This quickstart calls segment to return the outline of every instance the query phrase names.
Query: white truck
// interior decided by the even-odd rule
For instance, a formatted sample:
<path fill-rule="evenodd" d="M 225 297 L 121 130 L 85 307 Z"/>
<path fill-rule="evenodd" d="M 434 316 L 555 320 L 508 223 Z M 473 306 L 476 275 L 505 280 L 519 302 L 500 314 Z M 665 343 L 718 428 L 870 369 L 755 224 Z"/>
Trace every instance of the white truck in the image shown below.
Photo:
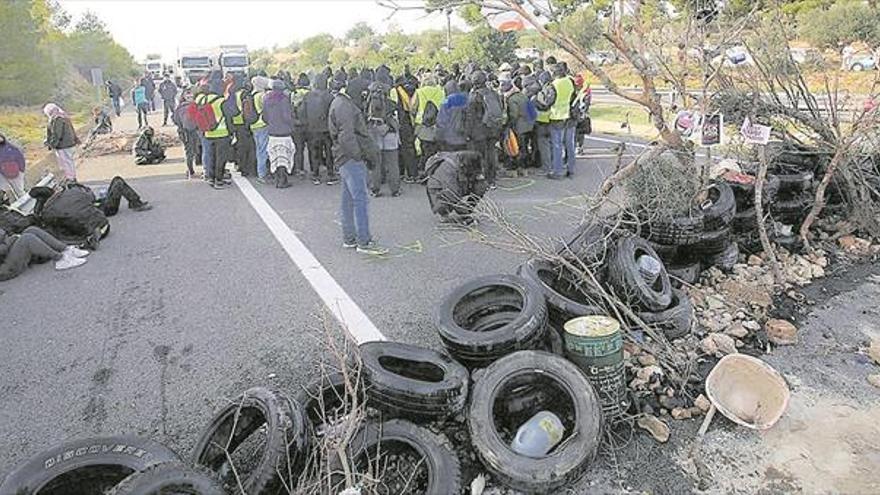
<path fill-rule="evenodd" d="M 219 62 L 215 51 L 211 50 L 195 50 L 181 54 L 176 65 L 176 76 L 179 80 L 180 84 L 186 86 L 197 82 L 208 75 L 213 69 L 219 69 Z"/>
<path fill-rule="evenodd" d="M 245 45 L 221 45 L 219 48 L 219 63 L 220 67 L 224 73 L 232 73 L 236 74 L 247 75 L 250 63 L 247 46 Z"/>

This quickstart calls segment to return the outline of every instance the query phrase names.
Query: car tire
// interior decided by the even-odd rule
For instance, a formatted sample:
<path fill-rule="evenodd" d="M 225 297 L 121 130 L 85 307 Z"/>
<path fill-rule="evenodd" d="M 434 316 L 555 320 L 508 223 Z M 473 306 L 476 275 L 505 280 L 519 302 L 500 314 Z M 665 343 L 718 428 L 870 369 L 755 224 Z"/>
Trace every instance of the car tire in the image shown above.
<path fill-rule="evenodd" d="M 395 419 L 381 423 L 367 422 L 352 439 L 346 448 L 346 455 L 355 469 L 359 463 L 367 460 L 375 468 L 377 458 L 391 445 L 402 444 L 413 450 L 424 459 L 424 465 L 428 468 L 427 485 L 423 493 L 435 495 L 458 495 L 462 489 L 460 462 L 449 440 L 443 435 L 405 420 Z M 339 493 L 344 487 L 344 482 L 339 475 L 335 475 L 330 483 L 333 485 L 331 493 Z M 341 473 L 343 468 L 338 456 L 332 456 L 330 463 L 330 472 Z"/>
<path fill-rule="evenodd" d="M 704 229 L 706 231 L 720 230 L 727 227 L 734 217 L 736 210 L 736 202 L 733 191 L 727 183 L 722 181 L 718 181 L 709 185 L 708 190 L 710 205 L 702 210 Z"/>
<path fill-rule="evenodd" d="M 581 370 L 564 358 L 540 351 L 521 351 L 504 357 L 490 365 L 478 378 L 474 386 L 468 417 L 468 425 L 473 446 L 481 461 L 494 477 L 512 489 L 528 493 L 550 493 L 573 482 L 582 476 L 595 455 L 600 442 L 602 427 L 602 411 L 597 394 Z M 574 407 L 574 430 L 548 456 L 541 458 L 532 458 L 515 453 L 499 434 L 494 419 L 494 406 L 504 388 L 514 380 L 529 375 L 539 375 L 543 378 L 549 379 L 565 391 Z"/>
<path fill-rule="evenodd" d="M 737 211 L 737 215 L 740 211 L 754 207 L 755 191 L 755 184 L 744 184 L 736 182 L 727 182 L 734 194 Z M 762 204 L 766 206 L 772 203 L 775 199 L 779 192 L 780 186 L 780 181 L 777 176 L 768 174 L 766 178 L 765 185 L 762 194 Z"/>
<path fill-rule="evenodd" d="M 630 236 L 619 239 L 610 257 L 608 268 L 608 278 L 618 297 L 645 311 L 661 311 L 670 305 L 672 297 L 672 289 L 665 266 L 661 271 L 653 285 L 648 285 L 641 274 L 636 259 L 639 255 L 649 255 L 659 260 L 659 257 L 646 240 Z"/>
<path fill-rule="evenodd" d="M 771 205 L 770 212 L 774 219 L 783 223 L 792 224 L 798 224 L 805 218 L 813 204 L 813 198 L 807 193 L 803 193 L 790 198 L 778 199 L 775 203 Z"/>
<path fill-rule="evenodd" d="M 706 257 L 705 262 L 707 266 L 713 266 L 725 272 L 729 272 L 733 270 L 734 265 L 738 262 L 739 250 L 737 243 L 733 242 L 730 242 L 723 252 Z"/>
<path fill-rule="evenodd" d="M 148 495 L 171 494 L 215 495 L 222 495 L 226 493 L 214 473 L 203 467 L 195 466 L 187 466 L 177 462 L 170 462 L 152 466 L 143 471 L 134 473 L 115 486 L 107 495 Z"/>
<path fill-rule="evenodd" d="M 518 275 L 539 288 L 543 295 L 547 306 L 549 320 L 553 326 L 560 327 L 567 321 L 573 318 L 590 315 L 598 315 L 607 313 L 599 305 L 589 300 L 575 288 L 573 283 L 568 282 L 567 278 L 574 278 L 574 274 L 563 274 L 564 267 L 558 266 L 547 260 L 532 258 L 518 268 Z"/>
<path fill-rule="evenodd" d="M 144 471 L 158 464 L 181 461 L 175 452 L 160 444 L 147 439 L 131 436 L 117 436 L 82 439 L 65 443 L 41 452 L 21 465 L 8 475 L 0 486 L 0 494 L 23 494 L 50 493 L 54 495 L 81 495 L 85 493 L 104 493 L 133 473 Z"/>
<path fill-rule="evenodd" d="M 265 425 L 266 431 L 266 444 L 256 467 L 241 482 L 246 493 L 255 495 L 275 493 L 287 482 L 279 478 L 277 472 L 298 474 L 304 465 L 308 454 L 309 440 L 306 415 L 300 405 L 278 392 L 260 387 L 256 387 L 247 390 L 234 401 L 217 412 L 196 443 L 192 457 L 193 464 L 204 466 L 216 473 L 227 465 L 227 457 L 222 446 L 228 445 L 230 453 L 235 451 L 247 438 Z"/>
<path fill-rule="evenodd" d="M 694 317 L 694 308 L 690 298 L 687 294 L 680 290 L 674 288 L 673 293 L 673 301 L 670 307 L 662 311 L 651 313 L 646 312 L 638 313 L 638 317 L 647 325 L 660 329 L 665 335 L 670 340 L 682 337 L 690 333 Z"/>
<path fill-rule="evenodd" d="M 788 195 L 808 191 L 812 188 L 814 177 L 813 172 L 805 171 L 789 170 L 789 168 L 782 168 L 774 172 L 774 176 L 779 180 L 779 194 Z M 797 166 L 788 166 L 794 168 Z M 785 167 L 785 163 L 781 165 Z"/>
<path fill-rule="evenodd" d="M 657 243 L 672 246 L 688 246 L 699 242 L 700 235 L 704 230 L 704 224 L 702 214 L 698 212 L 693 212 L 689 215 L 665 221 L 655 220 L 648 222 L 644 225 L 644 237 L 649 240 Z"/>
<path fill-rule="evenodd" d="M 441 302 L 435 316 L 435 321 L 441 341 L 453 357 L 469 367 L 484 367 L 500 357 L 515 351 L 536 348 L 543 339 L 547 320 L 547 306 L 540 289 L 522 277 L 510 275 L 491 275 L 469 281 L 450 292 Z"/>
<path fill-rule="evenodd" d="M 463 411 L 468 396 L 469 374 L 466 368 L 452 359 L 433 350 L 400 343 L 377 341 L 364 343 L 359 347 L 363 374 L 370 405 L 390 414 L 408 417 L 431 419 L 446 419 Z"/>
<path fill-rule="evenodd" d="M 648 241 L 650 245 L 664 263 L 670 262 L 676 259 L 679 255 L 680 250 L 678 246 L 661 244 L 650 241 Z"/>
<path fill-rule="evenodd" d="M 742 211 L 737 211 L 737 212 L 731 225 L 732 232 L 737 233 L 744 233 L 753 232 L 757 229 L 758 224 L 755 207 L 753 205 L 750 209 Z"/>

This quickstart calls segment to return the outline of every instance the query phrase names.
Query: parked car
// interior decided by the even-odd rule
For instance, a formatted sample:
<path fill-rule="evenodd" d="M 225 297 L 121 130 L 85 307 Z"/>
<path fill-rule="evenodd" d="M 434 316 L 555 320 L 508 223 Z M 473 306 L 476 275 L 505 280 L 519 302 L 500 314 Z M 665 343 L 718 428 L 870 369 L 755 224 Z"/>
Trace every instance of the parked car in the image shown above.
<path fill-rule="evenodd" d="M 854 71 L 859 72 L 867 70 L 873 70 L 877 69 L 877 63 L 875 59 L 872 55 L 862 54 L 860 55 L 854 55 L 848 62 L 846 69 L 850 71 Z"/>
<path fill-rule="evenodd" d="M 795 63 L 800 64 L 817 64 L 822 63 L 823 59 L 820 51 L 814 48 L 802 48 L 798 47 L 796 48 L 790 48 L 790 54 Z"/>
<path fill-rule="evenodd" d="M 587 56 L 588 60 L 599 66 L 609 65 L 613 64 L 617 62 L 617 58 L 615 54 L 611 52 L 605 51 L 599 51 L 591 53 Z"/>

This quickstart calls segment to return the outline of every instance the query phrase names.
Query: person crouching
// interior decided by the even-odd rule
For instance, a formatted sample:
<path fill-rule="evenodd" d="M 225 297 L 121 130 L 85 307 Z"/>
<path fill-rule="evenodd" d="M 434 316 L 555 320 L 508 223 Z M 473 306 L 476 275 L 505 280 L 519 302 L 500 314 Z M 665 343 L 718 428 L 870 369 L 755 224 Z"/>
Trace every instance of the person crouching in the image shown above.
<path fill-rule="evenodd" d="M 165 151 L 163 146 L 155 136 L 154 131 L 151 127 L 147 126 L 142 132 L 135 143 L 133 151 L 135 156 L 135 164 L 140 165 L 158 164 L 166 159 Z"/>
<path fill-rule="evenodd" d="M 265 96 L 263 103 L 263 120 L 267 123 L 268 135 L 268 155 L 270 166 L 270 170 L 275 179 L 275 187 L 280 188 L 286 188 L 290 186 L 288 178 L 292 171 L 294 151 L 294 144 L 291 136 L 293 131 L 293 120 L 292 109 L 289 96 L 285 89 L 285 82 L 279 79 L 274 79 L 271 84 L 271 89 Z"/>
<path fill-rule="evenodd" d="M 460 151 L 458 152 L 443 152 L 435 154 L 426 164 L 426 173 L 428 177 L 426 182 L 428 199 L 433 213 L 440 215 L 443 222 L 456 221 L 466 224 L 474 223 L 473 211 L 488 189 L 488 183 L 483 173 L 483 155 L 473 151 Z"/>

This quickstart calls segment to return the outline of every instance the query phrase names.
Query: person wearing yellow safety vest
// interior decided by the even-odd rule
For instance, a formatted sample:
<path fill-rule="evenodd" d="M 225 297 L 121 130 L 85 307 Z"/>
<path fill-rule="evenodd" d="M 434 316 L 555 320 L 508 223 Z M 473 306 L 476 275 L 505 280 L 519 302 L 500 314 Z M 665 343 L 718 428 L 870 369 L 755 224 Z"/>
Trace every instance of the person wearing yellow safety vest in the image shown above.
<path fill-rule="evenodd" d="M 228 122 L 228 105 L 223 104 L 227 101 L 222 95 L 223 90 L 222 81 L 218 76 L 209 79 L 206 89 L 195 97 L 195 101 L 198 106 L 210 105 L 217 120 L 217 124 L 215 128 L 204 132 L 202 141 L 203 151 L 203 164 L 205 172 L 205 180 L 211 183 L 215 189 L 224 189 L 231 181 L 225 178 L 225 166 L 231 155 L 231 140 Z"/>
<path fill-rule="evenodd" d="M 535 136 L 537 156 L 537 161 L 540 165 L 542 173 L 549 174 L 552 168 L 552 152 L 550 126 L 550 107 L 555 99 L 555 90 L 552 84 L 552 76 L 546 71 L 541 71 L 534 82 L 527 87 L 537 111 L 535 126 Z"/>
<path fill-rule="evenodd" d="M 253 87 L 253 97 L 255 110 L 260 117 L 251 127 L 255 148 L 257 181 L 264 184 L 268 169 L 268 142 L 269 136 L 266 123 L 263 118 L 264 99 L 266 90 L 267 90 L 271 81 L 268 77 L 262 76 L 256 76 L 251 79 L 251 83 Z"/>
<path fill-rule="evenodd" d="M 237 113 L 232 119 L 233 131 L 235 138 L 234 150 L 235 160 L 239 171 L 243 177 L 253 176 L 257 174 L 256 165 L 256 147 L 251 128 L 245 121 L 244 110 L 244 103 L 248 102 L 252 98 L 253 88 L 251 83 L 246 80 L 240 84 L 236 78 L 236 88 L 234 92 Z"/>
<path fill-rule="evenodd" d="M 553 69 L 554 80 L 552 84 L 556 95 L 555 99 L 549 110 L 552 153 L 552 168 L 547 178 L 560 179 L 566 176 L 573 177 L 576 157 L 575 142 L 575 127 L 569 123 L 571 105 L 576 95 L 574 83 L 566 73 L 565 68 L 562 64 L 557 64 Z"/>
<path fill-rule="evenodd" d="M 439 145 L 437 141 L 436 130 L 437 117 L 446 97 L 445 91 L 435 74 L 428 73 L 423 79 L 422 84 L 415 92 L 412 102 L 412 107 L 415 111 L 413 120 L 415 127 L 415 134 L 420 142 L 421 154 L 417 163 L 418 170 L 416 175 L 410 175 L 414 179 L 421 179 L 425 172 L 425 164 L 429 158 L 439 151 Z M 429 111 L 429 104 L 432 108 Z"/>
<path fill-rule="evenodd" d="M 306 118 L 304 100 L 309 91 L 311 83 L 307 74 L 301 72 L 298 76 L 295 86 L 290 95 L 293 114 L 293 139 L 295 148 L 294 157 L 294 169 L 299 177 L 304 177 L 305 173 L 304 168 L 304 161 L 306 146 L 306 135 L 308 123 Z"/>

